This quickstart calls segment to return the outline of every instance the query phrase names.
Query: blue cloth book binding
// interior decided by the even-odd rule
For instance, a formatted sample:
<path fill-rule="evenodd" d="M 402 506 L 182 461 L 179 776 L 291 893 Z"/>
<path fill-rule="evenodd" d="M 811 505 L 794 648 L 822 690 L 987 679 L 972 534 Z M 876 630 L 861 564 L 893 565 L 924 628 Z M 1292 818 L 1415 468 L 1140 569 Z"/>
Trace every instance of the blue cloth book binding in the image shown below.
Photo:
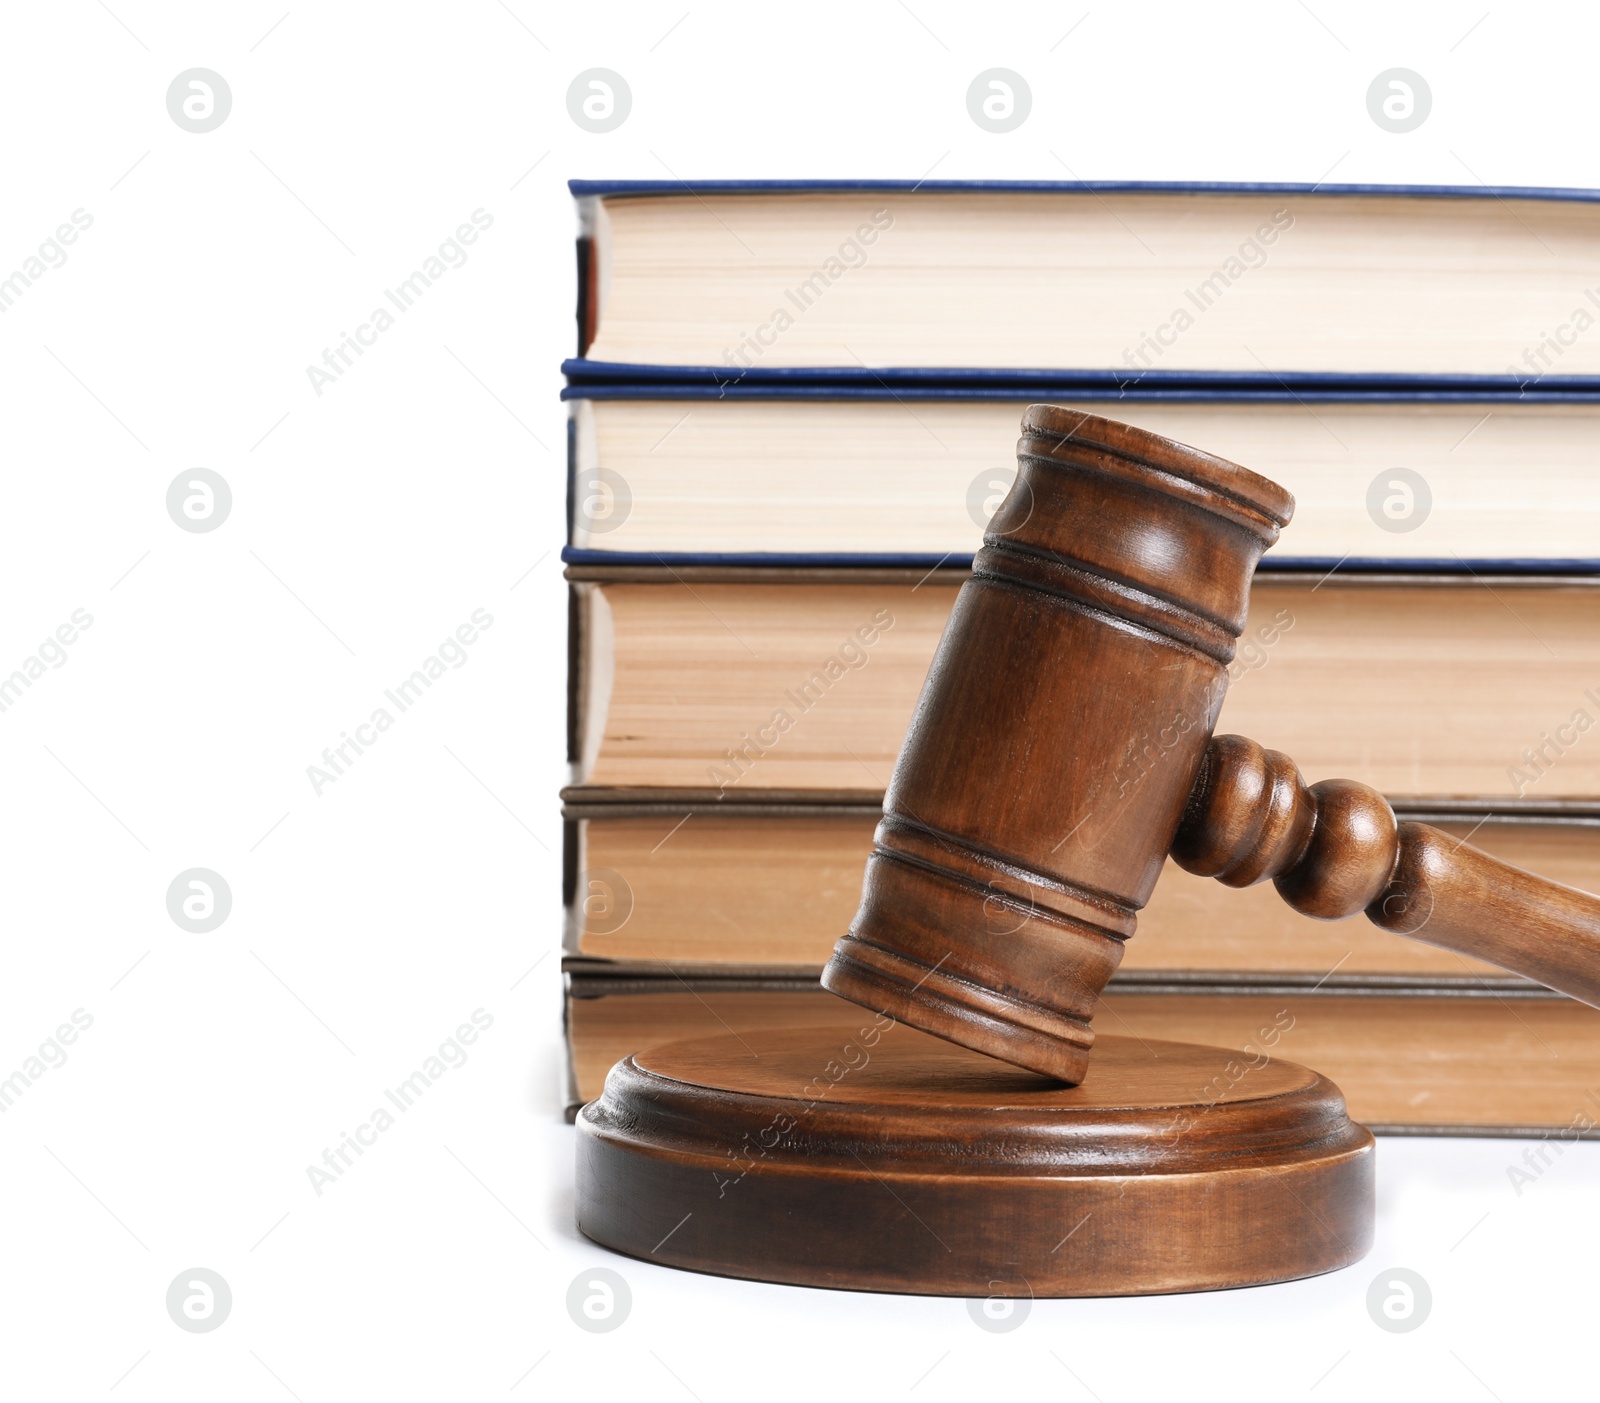
<path fill-rule="evenodd" d="M 1588 328 L 1585 296 L 1600 321 L 1600 296 L 1574 281 L 1569 320 L 1540 324 L 1519 364 L 1513 357 L 1502 372 L 1268 369 L 1263 366 L 1166 368 L 1136 351 L 1125 364 L 1042 367 L 864 364 L 767 365 L 728 355 L 720 365 L 593 359 L 586 354 L 598 320 L 603 205 L 674 197 L 697 206 L 728 197 L 884 196 L 904 211 L 910 202 L 952 196 L 1084 196 L 1088 211 L 1113 198 L 1148 197 L 1169 202 L 1175 197 L 1281 199 L 1290 210 L 1323 210 L 1328 202 L 1354 201 L 1403 232 L 1407 201 L 1444 202 L 1467 217 L 1515 221 L 1552 256 L 1567 229 L 1600 238 L 1600 190 L 1538 188 L 1132 182 L 770 181 L 574 181 L 569 186 L 585 217 L 579 251 L 580 355 L 563 363 L 566 402 L 600 410 L 609 402 L 679 401 L 688 414 L 714 415 L 722 405 L 789 403 L 826 416 L 831 406 L 885 404 L 957 406 L 1002 402 L 1067 401 L 1117 419 L 1119 404 L 1135 422 L 1141 407 L 1176 405 L 1299 408 L 1314 419 L 1320 406 L 1426 406 L 1491 417 L 1513 407 L 1521 424 L 1537 413 L 1571 418 L 1573 433 L 1599 446 L 1600 374 L 1559 374 L 1560 360 Z M 628 549 L 622 532 L 611 550 L 604 534 L 589 531 L 562 553 L 569 564 L 681 568 L 708 565 L 785 569 L 831 567 L 961 568 L 970 565 L 972 550 L 870 550 Z M 1293 554 L 1293 527 L 1264 568 L 1284 570 L 1485 574 L 1585 574 L 1600 570 L 1600 534 L 1593 548 L 1567 530 L 1562 550 L 1387 555 L 1369 545 L 1340 554 Z M 1527 455 L 1512 453 L 1506 462 L 1553 517 L 1575 512 L 1600 524 L 1600 491 L 1581 503 L 1559 499 L 1572 488 L 1540 480 L 1535 438 Z M 583 510 L 583 475 L 604 469 L 573 432 L 569 437 L 569 514 Z M 1455 463 L 1448 477 L 1433 484 L 1433 501 L 1445 513 L 1460 505 Z M 1556 226 L 1524 221 L 1525 201 L 1549 206 Z M 1493 515 L 1480 472 L 1471 510 Z M 1568 364 L 1590 357 L 1600 367 L 1600 332 L 1595 333 L 1596 352 L 1578 351 Z M 1491 282 L 1481 293 L 1492 301 L 1494 268 L 1474 274 Z M 1270 461 L 1246 464 L 1272 476 Z M 1365 480 L 1349 483 L 1350 492 L 1366 492 Z"/>

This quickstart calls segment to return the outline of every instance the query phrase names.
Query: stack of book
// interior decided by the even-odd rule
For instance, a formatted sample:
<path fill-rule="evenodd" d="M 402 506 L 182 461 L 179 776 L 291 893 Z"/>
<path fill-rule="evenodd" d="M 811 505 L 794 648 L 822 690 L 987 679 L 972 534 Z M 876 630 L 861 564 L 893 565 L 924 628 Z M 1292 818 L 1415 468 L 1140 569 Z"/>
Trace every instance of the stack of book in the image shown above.
<path fill-rule="evenodd" d="M 844 1010 L 816 976 L 854 912 L 880 801 L 943 625 L 991 514 L 1011 482 L 1021 408 L 1031 400 L 1080 405 L 1233 459 L 1286 485 L 1298 499 L 1296 519 L 1262 564 L 1219 726 L 1291 754 L 1309 780 L 1341 776 L 1378 786 L 1402 816 L 1427 819 L 1510 861 L 1588 890 L 1600 889 L 1600 291 L 1591 287 L 1600 198 L 1591 192 L 1240 186 L 579 183 L 580 357 L 568 362 L 571 610 L 565 945 L 573 1107 L 597 1095 L 612 1061 L 665 1038 L 836 1021 Z M 1094 1021 L 1104 1031 L 1241 1046 L 1276 1024 L 1276 1052 L 1329 1074 L 1369 1126 L 1425 1133 L 1581 1134 L 1600 1121 L 1600 1012 L 1453 953 L 1384 933 L 1361 918 L 1323 924 L 1294 914 L 1269 886 L 1234 892 L 1168 865 Z"/>

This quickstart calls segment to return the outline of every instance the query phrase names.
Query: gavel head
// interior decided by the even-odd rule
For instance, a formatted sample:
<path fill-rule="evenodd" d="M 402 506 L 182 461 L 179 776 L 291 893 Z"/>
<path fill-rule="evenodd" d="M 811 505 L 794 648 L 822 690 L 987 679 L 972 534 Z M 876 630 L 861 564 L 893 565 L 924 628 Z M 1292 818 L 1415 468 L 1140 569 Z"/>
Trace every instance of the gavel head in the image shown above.
<path fill-rule="evenodd" d="M 1017 479 L 993 519 L 942 637 L 888 790 L 858 914 L 822 975 L 827 989 L 925 1031 L 1072 1084 L 1083 1079 L 1093 1038 L 1089 1020 L 1170 850 L 1222 703 L 1255 565 L 1291 518 L 1293 498 L 1277 485 L 1241 467 L 1148 432 L 1067 408 L 1035 404 L 1024 414 Z"/>

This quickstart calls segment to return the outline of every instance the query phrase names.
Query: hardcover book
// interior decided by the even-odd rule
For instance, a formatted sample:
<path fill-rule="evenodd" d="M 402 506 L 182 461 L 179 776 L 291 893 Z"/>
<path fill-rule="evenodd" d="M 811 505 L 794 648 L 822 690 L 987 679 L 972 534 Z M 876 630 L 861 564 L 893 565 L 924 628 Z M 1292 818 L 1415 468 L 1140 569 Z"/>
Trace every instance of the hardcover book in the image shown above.
<path fill-rule="evenodd" d="M 1595 191 L 1440 187 L 891 182 L 572 182 L 581 217 L 580 362 L 568 366 L 574 377 L 636 380 L 666 373 L 686 381 L 759 383 L 821 372 L 840 383 L 973 377 L 1109 385 L 1188 378 L 1219 384 L 1301 387 L 1320 378 L 1416 385 L 1591 385 L 1600 373 L 1599 298 L 1591 256 L 1600 218 Z"/>
<path fill-rule="evenodd" d="M 998 389 L 823 390 L 792 385 L 744 395 L 700 386 L 569 387 L 571 467 L 569 562 L 967 565 L 1016 473 L 1014 451 L 1022 409 L 1039 392 Z M 1600 476 L 1593 471 L 1594 446 L 1600 439 L 1600 399 L 1578 395 L 1442 392 L 1399 398 L 1355 391 L 1237 392 L 1130 389 L 1113 399 L 1070 393 L 1059 402 L 1187 442 L 1267 474 L 1296 496 L 1295 520 L 1265 560 L 1269 569 L 1421 569 L 1431 572 L 1588 571 L 1600 563 Z"/>
<path fill-rule="evenodd" d="M 567 791 L 567 955 L 589 961 L 593 969 L 654 963 L 687 972 L 747 966 L 815 976 L 853 920 L 880 810 L 876 804 L 826 805 L 716 800 L 711 793 L 669 801 L 614 802 L 581 789 Z M 1308 977 L 1403 976 L 1413 979 L 1507 978 L 1499 969 L 1417 940 L 1396 938 L 1359 915 L 1331 923 L 1297 914 L 1267 882 L 1240 890 L 1186 872 L 1169 860 L 1118 967 L 1126 972 L 1295 975 Z M 1402 808 L 1401 817 L 1428 822 L 1496 857 L 1586 891 L 1600 887 L 1600 804 L 1585 813 L 1504 815 L 1466 805 L 1445 812 Z"/>
<path fill-rule="evenodd" d="M 1237 1049 L 1243 1062 L 1271 1054 L 1314 1067 L 1340 1086 L 1353 1117 L 1379 1132 L 1420 1134 L 1482 1134 L 1554 1139 L 1594 1138 L 1600 1123 L 1600 1010 L 1519 981 L 1296 980 L 1264 977 L 1237 980 L 1119 977 L 1109 985 L 1093 1018 L 1097 1029 L 1144 1039 L 1189 1041 Z M 570 1111 L 599 1094 L 607 1068 L 634 1049 L 673 1039 L 839 1023 L 851 1009 L 811 980 L 750 970 L 735 978 L 691 978 L 658 970 L 595 978 L 580 966 L 568 972 L 567 1026 L 571 1058 Z"/>
<path fill-rule="evenodd" d="M 884 790 L 958 587 L 959 572 L 684 573 L 661 568 L 575 582 L 575 678 L 571 734 L 572 782 L 622 790 L 708 791 L 724 799 L 793 790 L 813 797 L 875 800 Z M 1358 779 L 1409 805 L 1468 799 L 1502 811 L 1600 796 L 1600 596 L 1597 578 L 1259 574 L 1217 725 L 1294 756 L 1308 779 Z M 1157 734 L 1138 738 L 1108 763 L 1104 783 L 1108 800 L 1136 788 L 1172 742 Z"/>
<path fill-rule="evenodd" d="M 1264 562 L 1216 726 L 1292 754 L 1309 780 L 1342 776 L 1380 788 L 1401 812 L 1578 888 L 1600 887 L 1599 487 L 1590 462 L 1600 426 L 1600 286 L 1592 276 L 1600 191 L 1328 186 L 756 181 L 579 183 L 579 357 L 568 362 L 570 622 L 565 944 L 573 1105 L 597 1094 L 606 1068 L 628 1051 L 673 1037 L 836 1022 L 842 1006 L 816 984 L 816 970 L 853 917 L 882 796 L 953 599 L 1014 472 L 1021 408 L 1043 399 L 1125 421 L 1265 472 L 1296 495 L 1296 520 Z M 1578 1137 L 1600 1124 L 1600 1013 L 1487 965 L 1350 920 L 1324 924 L 1294 914 L 1269 887 L 1232 891 L 1168 866 L 1094 1018 L 1108 1032 L 1205 1042 L 1309 1062 L 1339 1082 L 1354 1114 L 1380 1130 Z M 1105 802 L 1140 786 L 1165 753 L 1158 734 L 1139 737 L 1104 770 Z"/>

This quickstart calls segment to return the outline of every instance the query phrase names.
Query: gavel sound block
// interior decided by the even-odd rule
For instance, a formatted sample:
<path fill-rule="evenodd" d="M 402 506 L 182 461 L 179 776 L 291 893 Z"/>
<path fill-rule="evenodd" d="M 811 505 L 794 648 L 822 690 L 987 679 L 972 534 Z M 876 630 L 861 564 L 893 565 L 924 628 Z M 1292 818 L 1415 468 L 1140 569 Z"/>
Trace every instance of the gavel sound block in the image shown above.
<path fill-rule="evenodd" d="M 1165 1293 L 1267 1283 L 1326 1271 L 1358 1260 L 1370 1245 L 1373 1213 L 1373 1140 L 1349 1119 L 1337 1088 L 1313 1071 L 1268 1057 L 1185 1044 L 1105 1035 L 1096 1049 L 1094 1075 L 1072 1088 L 895 1023 L 885 1015 L 862 1015 L 839 1027 L 689 1040 L 640 1051 L 611 1069 L 602 1099 L 584 1108 L 578 1124 L 577 1209 L 580 1230 L 603 1245 L 650 1262 L 725 1275 L 811 1286 L 991 1298 Z"/>
<path fill-rule="evenodd" d="M 824 985 L 874 1012 L 838 1028 L 668 1044 L 623 1060 L 579 1119 L 578 1225 L 597 1242 L 652 1261 L 730 1275 L 814 1285 L 982 1296 L 1140 1294 L 1260 1283 L 1325 1271 L 1360 1259 L 1371 1242 L 1374 1144 L 1325 1078 L 1262 1054 L 1104 1037 L 1086 1083 L 1091 1014 L 1173 844 L 1182 862 L 1240 885 L 1269 875 L 1300 909 L 1331 916 L 1372 907 L 1392 929 L 1451 932 L 1464 949 L 1497 958 L 1459 931 L 1494 929 L 1474 910 L 1497 865 L 1395 819 L 1379 797 L 1352 785 L 1303 786 L 1289 761 L 1234 737 L 1210 743 L 1256 563 L 1293 511 L 1283 489 L 1226 461 L 1094 416 L 1038 405 L 1026 413 L 1018 479 L 996 516 L 941 642 L 887 796 L 858 916 L 823 975 Z"/>

